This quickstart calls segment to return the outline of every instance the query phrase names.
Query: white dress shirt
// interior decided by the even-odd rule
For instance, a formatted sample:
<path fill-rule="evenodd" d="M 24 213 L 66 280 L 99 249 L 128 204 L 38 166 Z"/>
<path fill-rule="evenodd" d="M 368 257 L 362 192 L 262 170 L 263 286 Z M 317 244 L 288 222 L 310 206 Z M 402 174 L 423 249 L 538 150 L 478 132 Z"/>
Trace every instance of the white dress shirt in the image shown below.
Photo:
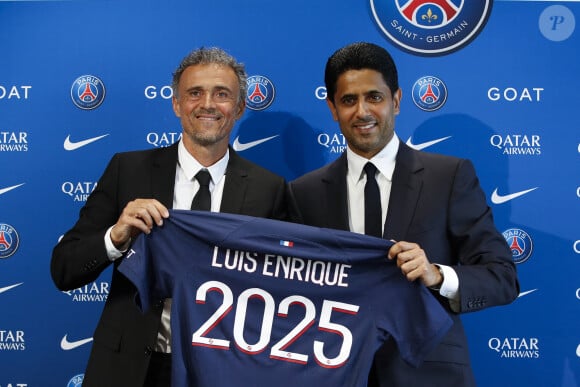
<path fill-rule="evenodd" d="M 364 189 L 366 182 L 366 175 L 363 169 L 366 163 L 370 161 L 377 167 L 376 179 L 381 194 L 382 230 L 384 234 L 384 226 L 388 209 L 393 174 L 396 162 L 396 157 L 400 141 L 395 133 L 390 142 L 376 155 L 369 160 L 355 153 L 348 146 L 346 150 L 347 154 L 347 184 L 348 204 L 349 226 L 350 230 L 354 232 L 364 234 L 365 223 L 364 214 Z M 449 299 L 452 310 L 459 311 L 459 281 L 456 273 L 450 266 L 436 264 L 441 269 L 443 277 L 443 282 L 438 290 L 441 295 Z"/>

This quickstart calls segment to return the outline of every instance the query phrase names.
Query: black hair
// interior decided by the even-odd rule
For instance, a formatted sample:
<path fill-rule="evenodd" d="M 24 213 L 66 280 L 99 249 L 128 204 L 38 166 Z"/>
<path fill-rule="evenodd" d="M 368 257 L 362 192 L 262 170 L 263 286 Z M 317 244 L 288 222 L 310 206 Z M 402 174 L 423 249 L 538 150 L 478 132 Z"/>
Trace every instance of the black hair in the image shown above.
<path fill-rule="evenodd" d="M 375 44 L 363 42 L 356 42 L 348 45 L 339 49 L 328 59 L 325 69 L 325 83 L 328 98 L 334 103 L 334 95 L 336 91 L 336 84 L 340 75 L 349 70 L 356 70 L 369 69 L 374 70 L 382 74 L 385 82 L 393 94 L 399 89 L 397 68 L 390 54 L 383 48 Z"/>

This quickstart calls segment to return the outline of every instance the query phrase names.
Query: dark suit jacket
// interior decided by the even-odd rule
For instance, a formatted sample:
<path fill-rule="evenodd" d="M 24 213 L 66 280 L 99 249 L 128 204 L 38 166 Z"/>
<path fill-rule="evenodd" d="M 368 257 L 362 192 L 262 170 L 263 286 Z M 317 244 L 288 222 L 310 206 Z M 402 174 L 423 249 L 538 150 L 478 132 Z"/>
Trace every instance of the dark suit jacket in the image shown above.
<path fill-rule="evenodd" d="M 417 151 L 401 143 L 397 155 L 384 234 L 384 238 L 418 243 L 425 251 L 430 262 L 452 266 L 459 278 L 461 312 L 470 312 L 497 305 L 507 304 L 517 297 L 519 290 L 515 267 L 509 247 L 500 232 L 494 226 L 492 214 L 471 163 L 467 160 Z M 376 375 L 372 375 L 370 385 L 416 387 L 451 386 L 474 386 L 475 382 L 471 370 L 466 336 L 459 316 L 451 311 L 448 300 L 433 292 L 454 319 L 454 325 L 442 342 L 417 370 L 402 361 L 392 343 L 387 343 L 375 356 Z M 334 162 L 295 180 L 289 184 L 289 200 L 291 217 L 294 221 L 315 226 L 349 230 L 346 180 L 347 162 L 346 153 Z"/>
<path fill-rule="evenodd" d="M 59 290 L 72 290 L 95 280 L 111 263 L 107 256 L 104 241 L 105 231 L 117 221 L 120 214 L 128 202 L 137 198 L 156 198 L 168 208 L 172 208 L 177 158 L 177 144 L 170 147 L 116 154 L 111 160 L 93 192 L 80 212 L 79 219 L 72 229 L 68 231 L 54 249 L 51 264 L 51 275 Z M 116 268 L 121 260 L 117 259 L 114 264 L 110 292 L 94 335 L 94 340 L 83 386 L 108 387 L 142 386 L 156 338 L 164 300 L 159 300 L 154 308 L 143 315 L 134 303 L 135 288 Z M 220 211 L 260 217 L 281 219 L 285 217 L 286 208 L 284 179 L 242 158 L 231 149 Z"/>

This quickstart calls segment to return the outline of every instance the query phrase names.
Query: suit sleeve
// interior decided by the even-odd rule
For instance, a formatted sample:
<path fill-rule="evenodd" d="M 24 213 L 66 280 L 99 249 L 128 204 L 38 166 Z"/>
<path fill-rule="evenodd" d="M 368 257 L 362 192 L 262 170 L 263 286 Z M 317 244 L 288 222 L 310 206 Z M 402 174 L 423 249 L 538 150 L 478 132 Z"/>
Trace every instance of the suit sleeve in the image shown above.
<path fill-rule="evenodd" d="M 495 227 L 492 212 L 486 201 L 485 194 L 481 188 L 472 163 L 467 160 L 463 160 L 459 163 L 456 173 L 451 194 L 450 207 L 450 228 L 459 263 L 458 267 L 454 266 L 459 278 L 461 312 L 470 312 L 480 310 L 487 307 L 508 304 L 516 298 L 519 292 L 519 286 L 516 270 L 509 247 L 503 236 Z"/>
<path fill-rule="evenodd" d="M 115 188 L 119 174 L 119 158 L 116 154 L 111 160 L 87 201 L 80 211 L 79 218 L 75 225 L 65 234 L 53 249 L 51 261 L 51 277 L 59 290 L 71 290 L 77 288 L 97 279 L 100 274 L 112 263 L 108 258 L 104 241 L 105 231 L 117 221 L 119 212 L 117 205 Z"/>

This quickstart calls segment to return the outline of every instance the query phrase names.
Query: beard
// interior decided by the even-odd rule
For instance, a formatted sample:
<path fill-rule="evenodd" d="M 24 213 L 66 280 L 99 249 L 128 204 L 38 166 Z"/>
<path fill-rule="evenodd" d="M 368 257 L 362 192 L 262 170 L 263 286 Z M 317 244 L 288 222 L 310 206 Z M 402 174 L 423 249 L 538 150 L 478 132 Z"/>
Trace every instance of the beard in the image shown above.
<path fill-rule="evenodd" d="M 226 132 L 201 132 L 197 131 L 193 133 L 188 133 L 188 135 L 193 142 L 199 145 L 204 146 L 211 146 L 216 144 L 222 141 L 227 137 L 228 133 Z"/>
<path fill-rule="evenodd" d="M 187 121 L 182 121 L 182 124 L 185 129 L 185 132 L 192 142 L 202 146 L 211 146 L 221 142 L 228 137 L 231 130 L 231 128 L 227 129 L 228 123 L 223 121 L 227 118 L 220 113 L 214 110 L 205 110 L 193 112 L 188 118 Z M 215 115 L 217 121 L 201 121 L 196 118 L 199 114 L 208 114 Z M 233 127 L 233 122 L 231 126 Z"/>

